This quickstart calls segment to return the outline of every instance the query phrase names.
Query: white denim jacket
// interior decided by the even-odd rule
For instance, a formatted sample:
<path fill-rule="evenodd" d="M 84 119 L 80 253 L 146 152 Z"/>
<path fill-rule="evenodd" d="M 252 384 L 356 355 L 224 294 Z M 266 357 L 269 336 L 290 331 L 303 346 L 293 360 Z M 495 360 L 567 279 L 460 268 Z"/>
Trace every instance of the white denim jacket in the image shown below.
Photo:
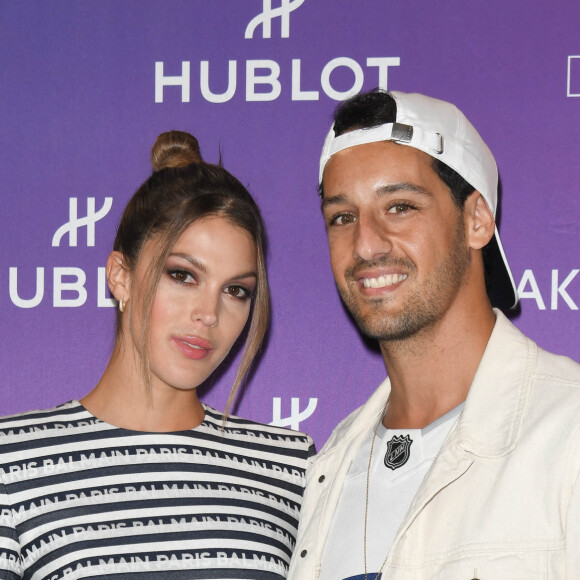
<path fill-rule="evenodd" d="M 580 580 L 580 484 L 577 479 L 580 466 L 580 366 L 569 359 L 545 352 L 518 331 L 500 312 L 496 312 L 497 321 L 469 392 L 462 415 L 426 476 L 396 536 L 383 572 L 383 580 L 548 580 Z M 377 422 L 391 387 L 387 378 L 366 403 L 346 418 L 336 429 L 309 469 L 296 548 L 291 563 L 288 580 L 314 580 L 319 577 L 323 551 L 342 486 L 351 462 L 361 443 Z"/>

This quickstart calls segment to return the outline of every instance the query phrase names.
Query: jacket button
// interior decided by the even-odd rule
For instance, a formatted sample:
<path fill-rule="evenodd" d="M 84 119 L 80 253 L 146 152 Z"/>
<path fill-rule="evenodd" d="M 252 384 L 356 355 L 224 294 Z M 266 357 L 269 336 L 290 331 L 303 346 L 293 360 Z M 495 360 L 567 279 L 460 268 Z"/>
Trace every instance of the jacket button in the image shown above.
<path fill-rule="evenodd" d="M 325 480 L 325 475 L 321 475 L 318 480 L 319 483 L 323 483 Z"/>
<path fill-rule="evenodd" d="M 306 549 L 305 549 L 301 551 L 300 555 L 303 559 L 304 558 L 306 557 L 308 552 L 307 551 Z"/>

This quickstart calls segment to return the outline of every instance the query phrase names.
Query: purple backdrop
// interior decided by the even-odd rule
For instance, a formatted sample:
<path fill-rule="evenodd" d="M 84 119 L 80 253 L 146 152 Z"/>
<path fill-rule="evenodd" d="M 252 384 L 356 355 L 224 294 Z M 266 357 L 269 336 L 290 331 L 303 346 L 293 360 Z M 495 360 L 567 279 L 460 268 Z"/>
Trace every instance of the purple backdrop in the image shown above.
<path fill-rule="evenodd" d="M 0 279 L 2 394 L 0 414 L 53 405 L 83 395 L 97 382 L 111 351 L 114 316 L 98 274 L 110 249 L 119 215 L 129 197 L 150 172 L 148 153 L 158 132 L 181 128 L 197 135 L 207 161 L 217 161 L 221 150 L 225 166 L 248 186 L 263 210 L 270 237 L 269 264 L 274 314 L 266 349 L 236 413 L 268 423 L 275 418 L 311 433 L 320 448 L 339 419 L 364 401 L 385 374 L 381 356 L 365 344 L 346 315 L 334 287 L 316 191 L 318 155 L 334 106 L 350 93 L 380 85 L 391 89 L 420 92 L 455 102 L 476 125 L 496 156 L 504 189 L 500 231 L 515 278 L 523 291 L 521 313 L 513 321 L 543 347 L 578 359 L 580 287 L 579 233 L 580 131 L 580 3 L 576 0 L 485 0 L 432 2 L 369 0 L 353 4 L 352 0 L 132 0 L 24 1 L 0 3 L 0 148 L 2 211 Z M 235 371 L 233 364 L 204 395 L 207 402 L 222 409 Z"/>

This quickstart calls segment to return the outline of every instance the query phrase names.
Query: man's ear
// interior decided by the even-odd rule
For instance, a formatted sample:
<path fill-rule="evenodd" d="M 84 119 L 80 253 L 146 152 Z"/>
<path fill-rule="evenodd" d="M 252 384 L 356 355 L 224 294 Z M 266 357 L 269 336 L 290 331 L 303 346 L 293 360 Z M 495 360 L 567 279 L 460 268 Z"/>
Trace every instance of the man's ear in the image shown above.
<path fill-rule="evenodd" d="M 131 273 L 127 265 L 123 254 L 117 251 L 112 251 L 107 260 L 106 270 L 107 280 L 109 288 L 114 297 L 120 302 L 121 300 L 126 304 L 130 298 L 131 280 Z"/>
<path fill-rule="evenodd" d="M 484 198 L 479 191 L 475 191 L 465 200 L 464 213 L 466 224 L 466 234 L 471 248 L 478 250 L 487 245 L 495 233 L 495 220 L 492 212 Z"/>

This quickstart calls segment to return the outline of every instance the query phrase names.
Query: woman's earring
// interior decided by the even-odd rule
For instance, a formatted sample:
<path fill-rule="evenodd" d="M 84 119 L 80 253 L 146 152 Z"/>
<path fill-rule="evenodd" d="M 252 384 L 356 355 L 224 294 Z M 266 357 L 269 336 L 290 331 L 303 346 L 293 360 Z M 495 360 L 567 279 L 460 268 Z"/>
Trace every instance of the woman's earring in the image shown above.
<path fill-rule="evenodd" d="M 118 307 L 120 312 L 123 313 L 125 310 L 126 303 L 124 302 L 122 298 L 119 301 Z"/>

